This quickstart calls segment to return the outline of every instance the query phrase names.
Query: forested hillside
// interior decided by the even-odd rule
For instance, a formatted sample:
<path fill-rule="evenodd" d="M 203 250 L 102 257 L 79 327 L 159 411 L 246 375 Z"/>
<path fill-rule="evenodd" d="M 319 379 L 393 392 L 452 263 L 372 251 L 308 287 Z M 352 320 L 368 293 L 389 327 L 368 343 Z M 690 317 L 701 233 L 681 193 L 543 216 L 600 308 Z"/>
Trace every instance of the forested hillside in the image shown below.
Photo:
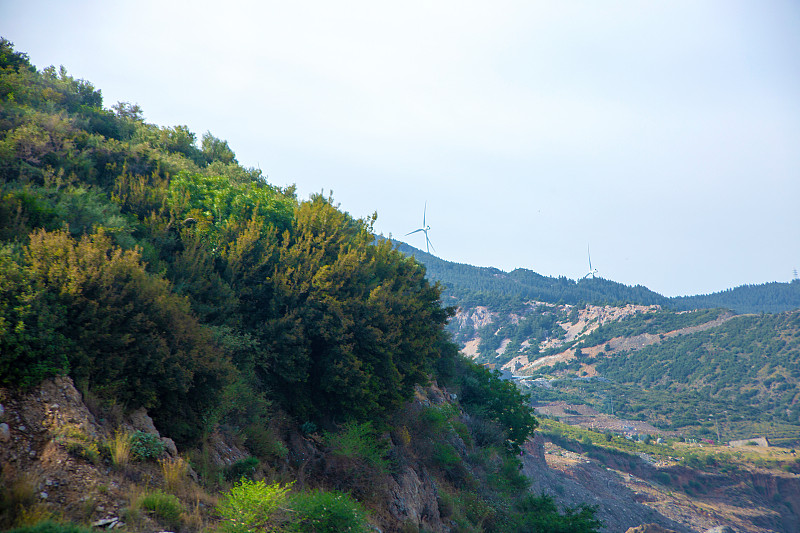
<path fill-rule="evenodd" d="M 800 308 L 800 280 L 784 283 L 775 282 L 758 285 L 747 285 L 708 295 L 686 296 L 667 298 L 641 285 L 630 286 L 598 277 L 588 277 L 577 281 L 562 276 L 557 278 L 544 276 L 527 269 L 519 268 L 507 273 L 492 267 L 478 267 L 446 261 L 398 241 L 396 248 L 404 253 L 413 256 L 425 265 L 430 278 L 441 283 L 445 288 L 444 297 L 449 304 L 467 307 L 482 305 L 498 309 L 518 306 L 525 301 L 532 300 L 563 304 L 591 304 L 595 305 L 618 304 L 658 305 L 675 310 L 687 310 L 713 308 L 724 308 L 740 313 L 776 313 Z"/>
<path fill-rule="evenodd" d="M 430 276 L 444 285 L 443 300 L 460 308 L 448 327 L 464 353 L 476 360 L 523 376 L 538 385 L 526 388 L 538 405 L 560 401 L 590 405 L 602 412 L 649 423 L 664 431 L 676 431 L 687 436 L 730 440 L 764 434 L 776 442 L 796 445 L 800 424 L 800 330 L 797 323 L 800 300 L 800 281 L 739 287 L 711 295 L 666 298 L 640 286 L 630 287 L 599 278 L 574 279 L 545 277 L 521 268 L 511 272 L 450 263 L 398 242 L 397 248 L 425 263 Z M 735 317 L 733 313 L 759 313 Z"/>
<path fill-rule="evenodd" d="M 439 287 L 427 280 L 425 267 L 373 235 L 374 218 L 358 219 L 343 211 L 328 197 L 298 198 L 293 189 L 274 187 L 259 170 L 243 168 L 227 143 L 208 132 L 199 137 L 184 126 L 165 127 L 147 123 L 138 105 L 121 102 L 105 108 L 100 89 L 53 66 L 38 70 L 4 38 L 0 46 L 0 433 L 5 464 L 0 477 L 0 529 L 55 518 L 86 523 L 102 517 L 101 499 L 120 512 L 129 531 L 182 530 L 366 531 L 371 522 L 385 530 L 485 531 L 596 530 L 592 509 L 559 511 L 548 497 L 528 493 L 529 480 L 520 474 L 519 449 L 538 424 L 526 399 L 514 385 L 460 356 L 444 327 L 453 311 L 442 305 Z M 40 406 L 29 394 L 69 397 L 84 421 L 65 424 L 59 412 L 66 400 L 48 404 L 48 420 L 22 423 Z M 226 462 L 213 455 L 217 449 L 237 450 L 238 462 Z M 84 494 L 69 496 L 64 490 L 92 478 Z M 135 414 L 145 431 L 128 432 Z M 56 467 L 48 476 L 67 476 L 60 484 L 39 474 Z M 158 432 L 179 449 L 166 450 Z M 99 477 L 70 479 L 71 471 Z M 124 521 L 117 517 L 102 524 L 117 527 Z M 57 496 L 36 499 L 46 489 Z M 53 531 L 46 526 L 19 531 Z M 43 455 L 62 459 L 44 464 Z"/>

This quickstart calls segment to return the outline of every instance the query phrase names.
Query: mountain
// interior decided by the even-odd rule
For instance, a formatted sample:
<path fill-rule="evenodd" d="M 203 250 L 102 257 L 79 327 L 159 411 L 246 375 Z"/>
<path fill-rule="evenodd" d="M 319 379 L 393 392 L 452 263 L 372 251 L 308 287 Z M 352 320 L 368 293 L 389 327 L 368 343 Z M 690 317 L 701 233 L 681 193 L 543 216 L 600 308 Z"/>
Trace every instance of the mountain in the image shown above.
<path fill-rule="evenodd" d="M 623 516 L 656 523 L 673 531 L 701 531 L 725 525 L 733 531 L 794 532 L 800 523 L 800 464 L 795 449 L 800 443 L 800 282 L 740 287 L 711 295 L 667 299 L 641 286 L 631 287 L 598 278 L 576 281 L 542 276 L 527 270 L 504 271 L 446 262 L 399 242 L 394 246 L 425 264 L 428 276 L 444 286 L 442 301 L 457 308 L 448 326 L 463 354 L 488 367 L 498 369 L 528 395 L 541 421 L 537 436 L 543 443 L 540 451 L 529 449 L 524 461 L 539 490 L 550 491 L 561 504 L 597 503 L 599 516 L 613 530 L 624 531 Z"/>
<path fill-rule="evenodd" d="M 394 242 L 396 249 L 415 258 L 425 265 L 429 278 L 438 281 L 446 288 L 445 297 L 455 305 L 491 304 L 496 307 L 502 305 L 516 305 L 527 300 L 534 300 L 566 304 L 606 304 L 621 303 L 643 305 L 656 305 L 675 310 L 686 310 L 716 308 L 725 308 L 740 313 L 776 313 L 800 308 L 800 279 L 785 283 L 775 282 L 756 285 L 747 285 L 708 295 L 665 297 L 641 285 L 629 286 L 601 278 L 586 278 L 579 280 L 572 280 L 562 276 L 557 278 L 544 276 L 527 269 L 516 269 L 509 273 L 490 267 L 478 267 L 446 261 L 399 241 Z"/>
<path fill-rule="evenodd" d="M 741 287 L 706 296 L 666 298 L 640 286 L 631 287 L 600 279 L 571 280 L 547 277 L 522 269 L 509 272 L 447 262 L 398 242 L 396 249 L 413 255 L 425 265 L 430 277 L 444 285 L 443 301 L 459 308 L 448 327 L 464 354 L 476 360 L 522 377 L 522 385 L 539 405 L 560 401 L 591 406 L 599 411 L 651 424 L 655 429 L 695 438 L 744 439 L 763 434 L 776 444 L 800 445 L 800 310 L 791 311 L 800 296 L 800 282 L 778 283 Z M 742 309 L 756 310 L 758 314 L 735 315 Z"/>

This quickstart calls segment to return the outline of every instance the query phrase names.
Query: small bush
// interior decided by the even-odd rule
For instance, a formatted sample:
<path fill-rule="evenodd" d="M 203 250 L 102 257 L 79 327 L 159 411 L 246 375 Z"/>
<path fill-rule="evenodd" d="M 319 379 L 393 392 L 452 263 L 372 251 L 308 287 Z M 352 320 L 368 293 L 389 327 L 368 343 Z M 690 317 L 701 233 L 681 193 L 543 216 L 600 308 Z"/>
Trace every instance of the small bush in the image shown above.
<path fill-rule="evenodd" d="M 253 455 L 264 458 L 285 459 L 288 455 L 288 449 L 284 443 L 274 436 L 273 432 L 269 428 L 256 424 L 252 424 L 245 429 L 245 446 Z"/>
<path fill-rule="evenodd" d="M 334 433 L 325 432 L 324 439 L 326 444 L 330 446 L 334 455 L 361 462 L 380 473 L 388 473 L 392 463 L 387 457 L 389 443 L 374 430 L 370 422 L 360 423 L 349 423 L 342 426 L 338 432 Z"/>
<path fill-rule="evenodd" d="M 308 435 L 313 434 L 317 432 L 318 428 L 316 424 L 310 421 L 307 421 L 302 424 L 300 428 L 303 434 Z"/>
<path fill-rule="evenodd" d="M 470 448 L 474 445 L 472 437 L 466 424 L 459 420 L 452 420 L 451 423 L 452 428 L 465 444 L 465 445 Z"/>
<path fill-rule="evenodd" d="M 395 443 L 401 446 L 408 446 L 411 442 L 411 436 L 409 430 L 407 426 L 404 425 L 395 429 L 392 434 Z"/>
<path fill-rule="evenodd" d="M 475 444 L 480 447 L 499 446 L 505 445 L 506 439 L 506 435 L 498 423 L 487 419 L 475 416 L 468 419 L 468 424 L 474 437 Z"/>
<path fill-rule="evenodd" d="M 69 454 L 77 458 L 88 460 L 96 464 L 100 463 L 100 452 L 97 445 L 79 426 L 72 424 L 67 424 L 58 429 L 55 441 L 63 446 Z"/>
<path fill-rule="evenodd" d="M 160 456 L 165 450 L 165 446 L 155 434 L 147 433 L 140 431 L 135 431 L 130 437 L 130 447 L 132 455 L 139 460 L 151 460 Z"/>
<path fill-rule="evenodd" d="M 521 468 L 522 464 L 518 458 L 514 456 L 503 456 L 501 465 L 495 471 L 489 475 L 489 480 L 492 487 L 504 494 L 511 496 L 523 493 L 530 485 L 530 479 L 521 472 Z"/>
<path fill-rule="evenodd" d="M 661 471 L 657 471 L 652 477 L 659 483 L 663 485 L 671 485 L 672 479 L 668 472 Z"/>
<path fill-rule="evenodd" d="M 288 496 L 289 486 L 281 486 L 276 483 L 268 485 L 262 480 L 258 481 L 252 481 L 244 478 L 225 494 L 217 506 L 217 511 L 222 519 L 220 530 L 224 533 L 247 533 L 253 531 L 265 531 L 276 530 L 285 523 L 288 511 Z"/>
<path fill-rule="evenodd" d="M 435 443 L 432 455 L 433 462 L 439 467 L 445 470 L 449 470 L 461 463 L 461 458 L 453 446 L 440 442 Z"/>
<path fill-rule="evenodd" d="M 434 406 L 427 407 L 422 410 L 420 414 L 420 420 L 427 431 L 435 434 L 450 430 L 451 428 L 450 424 L 452 419 L 458 415 L 457 409 L 451 404 L 446 404 L 440 407 Z"/>
<path fill-rule="evenodd" d="M 360 504 L 347 494 L 337 491 L 316 491 L 309 493 L 302 493 L 294 495 L 291 500 L 294 513 L 291 526 L 287 530 L 303 533 L 328 533 L 349 532 L 358 533 L 367 531 L 367 524 L 364 511 Z"/>
<path fill-rule="evenodd" d="M 448 493 L 440 490 L 437 494 L 437 502 L 440 514 L 440 516 L 444 519 L 451 517 L 453 514 L 456 506 L 456 502 L 453 496 Z"/>
<path fill-rule="evenodd" d="M 258 459 L 254 457 L 249 457 L 240 460 L 227 467 L 224 474 L 226 479 L 229 481 L 237 481 L 243 478 L 252 479 L 253 475 L 258 467 L 260 463 Z"/>
<path fill-rule="evenodd" d="M 174 527 L 180 525 L 180 518 L 183 508 L 179 500 L 176 496 L 159 491 L 147 493 L 140 499 L 140 504 L 142 508 L 151 512 L 158 520 L 163 522 L 170 527 Z"/>

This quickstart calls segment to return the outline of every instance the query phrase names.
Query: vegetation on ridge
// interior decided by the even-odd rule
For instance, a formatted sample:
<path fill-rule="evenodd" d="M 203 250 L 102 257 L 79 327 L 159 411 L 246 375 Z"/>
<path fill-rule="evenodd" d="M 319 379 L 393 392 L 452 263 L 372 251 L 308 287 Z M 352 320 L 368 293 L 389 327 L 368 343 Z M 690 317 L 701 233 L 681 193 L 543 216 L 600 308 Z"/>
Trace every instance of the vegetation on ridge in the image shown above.
<path fill-rule="evenodd" d="M 179 443 L 207 490 L 222 493 L 217 517 L 181 491 L 187 469 L 183 463 L 162 463 L 165 490 L 149 487 L 131 495 L 124 527 L 135 531 L 151 520 L 174 529 L 203 530 L 209 522 L 236 530 L 237 496 L 261 506 L 260 480 L 241 481 L 243 476 L 283 478 L 302 474 L 306 489 L 293 491 L 290 500 L 298 515 L 273 517 L 287 531 L 338 530 L 343 523 L 358 531 L 367 525 L 362 509 L 386 512 L 386 479 L 409 465 L 427 469 L 437 480 L 442 516 L 461 531 L 526 531 L 545 523 L 596 530 L 591 508 L 559 513 L 550 499 L 529 497 L 516 452 L 537 425 L 525 396 L 496 375 L 461 358 L 444 327 L 453 310 L 441 306 L 441 287 L 427 279 L 425 267 L 373 235 L 374 218 L 356 219 L 321 194 L 298 200 L 293 189 L 271 186 L 259 170 L 241 168 L 227 143 L 206 132 L 199 141 L 186 126 L 162 127 L 146 123 L 138 105 L 122 102 L 104 109 L 101 92 L 89 82 L 72 78 L 63 67 L 38 70 L 4 38 L 0 43 L 0 387 L 25 391 L 50 376 L 69 375 L 98 412 L 119 418 L 120 411 L 146 407 L 161 432 Z M 129 472 L 139 437 L 123 435 L 108 443 L 77 430 L 79 435 L 61 443 L 77 459 Z M 53 501 L 32 505 L 33 492 L 15 500 L 15 480 L 2 471 L 0 528 L 36 521 L 31 509 L 52 508 Z M 214 432 L 226 432 L 254 456 L 220 471 L 208 458 L 209 438 Z M 411 401 L 433 377 L 463 400 L 415 410 Z M 310 466 L 291 442 L 292 434 L 324 458 Z M 60 527 L 45 521 L 33 531 Z"/>

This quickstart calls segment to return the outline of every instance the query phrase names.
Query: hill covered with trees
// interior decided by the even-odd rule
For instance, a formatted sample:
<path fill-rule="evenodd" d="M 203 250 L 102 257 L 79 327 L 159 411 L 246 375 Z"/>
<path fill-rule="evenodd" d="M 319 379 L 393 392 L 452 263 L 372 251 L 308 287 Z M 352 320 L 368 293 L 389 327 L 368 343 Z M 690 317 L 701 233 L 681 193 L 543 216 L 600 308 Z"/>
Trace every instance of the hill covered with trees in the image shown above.
<path fill-rule="evenodd" d="M 798 328 L 800 281 L 740 287 L 712 295 L 666 298 L 640 286 L 630 287 L 599 278 L 577 280 L 547 277 L 522 269 L 509 272 L 446 262 L 400 243 L 396 247 L 426 263 L 430 277 L 444 285 L 443 300 L 460 308 L 448 327 L 463 350 L 479 362 L 525 376 L 525 382 L 538 385 L 525 388 L 539 405 L 560 401 L 589 405 L 604 413 L 647 422 L 664 431 L 675 431 L 694 438 L 737 439 L 765 435 L 775 442 L 796 445 L 800 422 L 800 332 Z"/>
<path fill-rule="evenodd" d="M 683 310 L 718 308 L 730 309 L 738 313 L 776 313 L 800 308 L 800 279 L 785 283 L 775 282 L 758 285 L 746 285 L 707 295 L 665 297 L 641 285 L 629 286 L 599 277 L 574 280 L 564 277 L 543 276 L 530 270 L 521 268 L 506 272 L 490 267 L 478 267 L 446 261 L 401 242 L 396 242 L 397 249 L 416 258 L 425 265 L 430 278 L 441 283 L 445 289 L 444 296 L 449 305 L 468 307 L 485 305 L 498 309 L 502 307 L 514 307 L 525 301 L 532 300 L 561 304 L 591 304 L 595 305 L 618 304 L 657 305 L 670 309 Z"/>
<path fill-rule="evenodd" d="M 559 511 L 548 497 L 528 493 L 529 480 L 520 474 L 519 449 L 538 424 L 526 399 L 514 385 L 458 355 L 445 326 L 453 311 L 442 304 L 439 286 L 429 281 L 424 266 L 373 235 L 374 218 L 355 218 L 321 195 L 299 200 L 293 189 L 272 186 L 260 171 L 241 167 L 228 143 L 207 132 L 200 137 L 184 126 L 164 127 L 145 122 L 139 105 L 122 102 L 105 108 L 100 89 L 51 66 L 38 71 L 8 40 L 0 39 L 0 401 L 10 406 L 26 405 L 26 394 L 65 375 L 77 388 L 101 426 L 68 425 L 28 443 L 33 454 L 4 447 L 9 463 L 0 480 L 0 528 L 28 524 L 51 516 L 87 522 L 101 512 L 76 501 L 59 507 L 58 498 L 38 502 L 27 488 L 44 486 L 45 480 L 26 477 L 42 471 L 41 452 L 67 454 L 75 469 L 112 476 L 87 488 L 80 502 L 111 498 L 123 484 L 132 490 L 126 530 L 145 530 L 151 522 L 183 530 L 239 531 L 253 506 L 262 513 L 253 526 L 285 531 L 365 531 L 370 521 L 389 531 L 417 531 L 420 526 L 471 531 L 597 530 L 591 509 Z M 181 455 L 165 458 L 152 433 L 125 434 L 122 419 L 145 408 L 161 434 L 177 442 Z M 406 484 L 421 488 L 434 493 L 425 513 L 409 514 L 415 501 L 389 505 Z M 176 489 L 173 466 L 183 464 L 181 483 L 188 484 L 186 457 L 201 485 L 201 493 Z M 246 457 L 232 465 L 213 461 L 210 449 L 246 449 Z M 145 462 L 162 455 L 162 474 L 121 461 L 124 449 Z M 28 427 L 3 423 L 3 438 L 26 443 Z M 44 525 L 34 531 L 65 530 L 69 527 Z M 63 486 L 48 480 L 48 491 L 58 492 Z M 1 417 L 26 415 L 9 409 Z"/>

